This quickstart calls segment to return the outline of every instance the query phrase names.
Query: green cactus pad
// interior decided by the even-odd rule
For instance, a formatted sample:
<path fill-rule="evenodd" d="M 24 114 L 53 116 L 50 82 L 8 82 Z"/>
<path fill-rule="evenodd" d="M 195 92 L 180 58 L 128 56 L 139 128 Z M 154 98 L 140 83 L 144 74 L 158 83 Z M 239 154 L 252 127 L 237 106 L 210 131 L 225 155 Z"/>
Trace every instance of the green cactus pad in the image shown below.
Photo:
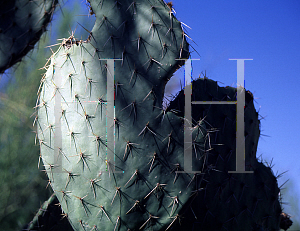
<path fill-rule="evenodd" d="M 184 110 L 183 91 L 178 96 L 165 111 L 162 107 L 165 84 L 179 67 L 185 63 L 181 60 L 189 57 L 188 45 L 180 22 L 176 20 L 169 6 L 162 1 L 90 1 L 92 11 L 96 16 L 96 23 L 87 41 L 76 40 L 73 36 L 65 40 L 51 58 L 41 84 L 37 106 L 38 110 L 38 132 L 41 148 L 41 155 L 50 183 L 60 202 L 63 212 L 67 216 L 74 230 L 188 230 L 239 230 L 242 224 L 246 231 L 258 226 L 269 227 L 272 231 L 278 228 L 281 209 L 278 200 L 278 191 L 277 182 L 270 170 L 256 161 L 256 151 L 259 134 L 259 123 L 251 95 L 247 93 L 245 113 L 246 157 L 247 169 L 254 170 L 254 174 L 229 174 L 228 171 L 235 171 L 235 130 L 236 110 L 234 106 L 196 106 L 193 111 L 190 131 L 193 139 L 192 169 L 201 173 L 193 174 L 184 171 Z M 236 100 L 236 88 L 220 88 L 215 81 L 199 79 L 193 82 L 193 97 L 197 100 Z M 114 153 L 113 159 L 110 153 Z"/>
<path fill-rule="evenodd" d="M 46 27 L 52 18 L 55 7 L 58 2 L 57 0 L 42 0 L 38 1 L 24 0 L 1 0 L 0 17 L 0 74 L 13 65 L 21 60 L 34 46 L 46 29 Z"/>

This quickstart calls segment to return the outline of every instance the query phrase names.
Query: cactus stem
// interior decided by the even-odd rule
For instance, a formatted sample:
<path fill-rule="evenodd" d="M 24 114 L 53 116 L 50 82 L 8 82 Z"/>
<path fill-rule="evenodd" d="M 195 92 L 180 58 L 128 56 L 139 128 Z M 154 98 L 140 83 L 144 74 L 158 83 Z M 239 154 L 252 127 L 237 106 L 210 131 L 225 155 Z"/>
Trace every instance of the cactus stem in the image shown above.
<path fill-rule="evenodd" d="M 94 54 L 93 56 L 89 51 L 84 45 L 82 41 L 80 41 L 80 48 L 82 48 L 80 51 L 80 56 L 82 56 L 82 49 L 84 49 L 86 53 L 87 53 L 92 57 L 94 58 Z M 95 39 L 92 34 L 92 31 L 89 36 L 90 37 L 92 37 L 95 41 Z"/>
<path fill-rule="evenodd" d="M 168 231 L 186 229 L 223 230 L 238 229 L 240 224 L 247 224 L 243 229 L 252 230 L 259 228 L 277 230 L 279 224 L 278 220 L 281 212 L 279 190 L 277 183 L 272 170 L 256 160 L 256 147 L 260 132 L 258 116 L 253 105 L 253 97 L 246 97 L 245 126 L 245 154 L 248 159 L 245 164 L 247 170 L 250 162 L 255 174 L 244 176 L 226 173 L 234 167 L 236 151 L 234 147 L 236 139 L 235 128 L 236 118 L 236 107 L 220 108 L 209 105 L 196 105 L 189 120 L 184 119 L 184 89 L 166 103 L 162 102 L 166 98 L 164 86 L 178 68 L 185 63 L 179 59 L 188 59 L 190 54 L 187 40 L 191 38 L 185 33 L 185 25 L 176 19 L 172 3 L 166 3 L 162 0 L 132 0 L 128 1 L 114 0 L 90 0 L 90 13 L 97 17 L 92 32 L 81 26 L 89 33 L 86 41 L 76 39 L 72 33 L 69 38 L 60 40 L 61 44 L 43 68 L 46 72 L 41 81 L 37 95 L 36 108 L 40 117 L 32 118 L 38 129 L 37 133 L 41 147 L 41 157 L 44 163 L 49 182 L 60 201 L 62 209 L 67 212 L 75 230 L 164 230 Z M 193 80 L 192 101 L 229 101 L 236 96 L 236 88 L 218 88 L 218 83 L 207 79 L 205 74 L 204 79 Z M 189 174 L 184 166 L 186 154 L 184 128 L 186 123 L 191 127 L 190 148 L 193 163 L 191 167 L 200 170 Z M 9 39 L 7 48 L 18 43 L 17 38 L 23 39 L 33 27 L 28 25 L 22 32 Z M 61 123 L 62 141 L 54 145 L 54 133 L 57 128 L 55 121 Z M 110 105 L 106 96 L 110 81 L 114 79 L 114 97 Z M 115 59 L 121 56 L 123 61 L 115 63 L 115 75 L 109 67 L 108 59 Z M 31 9 L 19 17 L 34 19 L 42 16 L 28 15 Z M 18 25 L 12 20 L 7 25 L 19 30 Z M 20 50 L 32 45 L 26 40 Z M 56 78 L 62 78 L 62 84 L 57 85 Z M 62 98 L 58 108 L 56 96 Z M 62 169 L 62 174 L 56 171 L 59 164 Z M 60 164 L 53 161 L 60 157 Z M 265 222 L 268 215 L 273 218 Z"/>

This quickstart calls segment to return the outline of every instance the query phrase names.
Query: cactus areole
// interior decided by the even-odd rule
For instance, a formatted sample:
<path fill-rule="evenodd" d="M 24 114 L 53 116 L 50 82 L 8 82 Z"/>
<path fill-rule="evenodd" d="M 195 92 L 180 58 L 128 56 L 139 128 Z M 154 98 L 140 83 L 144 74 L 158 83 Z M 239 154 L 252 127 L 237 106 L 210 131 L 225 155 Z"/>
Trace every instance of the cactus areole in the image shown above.
<path fill-rule="evenodd" d="M 193 106 L 190 130 L 192 138 L 192 168 L 195 174 L 184 172 L 184 95 L 181 91 L 166 110 L 162 108 L 165 85 L 174 73 L 185 62 L 178 59 L 187 59 L 189 55 L 189 47 L 181 23 L 173 16 L 172 5 L 159 0 L 119 1 L 106 0 L 102 1 L 90 0 L 91 10 L 96 16 L 96 22 L 86 41 L 77 40 L 72 36 L 65 40 L 49 60 L 47 71 L 42 79 L 37 106 L 38 110 L 38 136 L 41 148 L 41 157 L 53 189 L 60 202 L 63 213 L 67 217 L 75 230 L 242 230 L 254 230 L 255 226 L 278 231 L 281 209 L 278 197 L 279 190 L 276 179 L 269 168 L 256 160 L 256 151 L 259 134 L 259 124 L 258 115 L 253 105 L 253 99 L 251 93 L 246 93 L 245 124 L 246 170 L 252 170 L 254 174 L 232 174 L 227 172 L 235 170 L 235 128 L 236 110 L 235 105 L 201 105 Z M 236 88 L 220 88 L 214 80 L 200 79 L 193 82 L 193 100 L 204 100 L 231 101 L 236 99 Z"/>

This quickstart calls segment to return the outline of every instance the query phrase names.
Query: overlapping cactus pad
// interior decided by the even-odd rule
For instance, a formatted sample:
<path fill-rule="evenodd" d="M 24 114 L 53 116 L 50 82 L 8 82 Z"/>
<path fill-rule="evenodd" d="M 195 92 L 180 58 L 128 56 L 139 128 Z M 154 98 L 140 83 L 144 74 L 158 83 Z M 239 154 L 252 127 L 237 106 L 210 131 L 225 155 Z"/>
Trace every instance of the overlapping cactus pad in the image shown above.
<path fill-rule="evenodd" d="M 165 84 L 184 62 L 177 59 L 185 59 L 189 57 L 188 45 L 180 22 L 175 19 L 170 6 L 161 1 L 148 0 L 142 1 L 105 1 L 90 1 L 92 10 L 96 17 L 95 25 L 87 41 L 77 40 L 72 36 L 64 41 L 51 58 L 41 84 L 37 106 L 39 112 L 37 124 L 42 158 L 50 183 L 60 202 L 63 213 L 67 217 L 75 230 L 253 230 L 264 227 L 270 230 L 278 230 L 281 208 L 278 199 L 279 190 L 276 179 L 269 168 L 258 162 L 256 158 L 256 151 L 259 134 L 259 122 L 251 94 L 246 94 L 245 122 L 246 168 L 255 172 L 252 174 L 239 174 L 227 173 L 235 170 L 235 159 L 236 111 L 235 106 L 225 105 L 201 105 L 193 106 L 193 122 L 191 120 L 193 156 L 193 170 L 202 172 L 196 174 L 184 172 L 184 95 L 182 91 L 165 111 L 162 107 Z M 212 80 L 200 79 L 193 82 L 193 100 L 215 100 L 236 101 L 236 88 L 221 88 Z M 108 79 L 114 77 L 114 101 L 107 96 L 111 90 Z M 113 113 L 107 113 L 107 107 L 114 105 Z M 113 70 L 107 59 L 115 59 Z M 114 140 L 109 140 L 112 130 L 114 135 Z M 114 159 L 110 158 L 109 152 L 114 152 Z M 108 146 L 109 142 L 114 142 L 114 146 Z"/>
<path fill-rule="evenodd" d="M 58 2 L 57 0 L 2 0 L 0 10 L 0 73 L 3 73 L 7 69 L 19 61 L 33 48 L 35 44 L 46 29 L 46 27 L 50 21 L 54 12 L 55 7 Z"/>

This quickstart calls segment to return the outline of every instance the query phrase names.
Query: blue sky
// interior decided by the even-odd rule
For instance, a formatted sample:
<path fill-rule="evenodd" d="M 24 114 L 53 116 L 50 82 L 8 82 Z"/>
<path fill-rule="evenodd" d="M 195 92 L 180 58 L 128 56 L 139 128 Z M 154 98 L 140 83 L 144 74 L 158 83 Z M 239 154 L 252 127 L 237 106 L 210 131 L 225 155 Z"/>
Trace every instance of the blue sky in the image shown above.
<path fill-rule="evenodd" d="M 300 90 L 298 90 L 300 78 L 300 1 L 295 0 L 283 1 L 251 0 L 246 1 L 234 0 L 227 1 L 223 0 L 208 0 L 204 1 L 196 0 L 173 0 L 176 17 L 191 28 L 185 27 L 188 34 L 194 41 L 189 40 L 192 46 L 196 49 L 200 56 L 194 51 L 191 57 L 202 60 L 193 62 L 193 77 L 197 78 L 201 72 L 206 70 L 206 75 L 211 79 L 222 82 L 221 86 L 236 85 L 236 62 L 228 59 L 241 58 L 253 59 L 253 61 L 245 61 L 245 87 L 253 93 L 256 101 L 255 106 L 259 113 L 264 118 L 261 122 L 261 135 L 256 156 L 262 155 L 263 159 L 269 161 L 273 158 L 273 171 L 280 173 L 289 170 L 279 181 L 279 185 L 290 179 L 286 185 L 287 189 L 283 191 L 284 202 L 293 197 L 292 206 L 285 205 L 285 210 L 295 216 L 292 220 L 296 221 L 300 210 L 300 186 L 298 178 L 300 177 L 300 158 L 298 158 L 300 147 L 299 133 L 300 125 L 298 118 L 300 114 Z M 88 13 L 83 1 L 64 1 L 68 7 L 74 7 L 73 4 L 81 7 L 81 15 Z M 171 80 L 170 85 L 179 86 L 179 79 L 183 77 L 184 70 L 180 69 Z M 83 16 L 76 16 L 76 20 L 82 24 L 88 29 L 92 29 L 93 19 L 89 20 L 91 24 L 85 24 Z M 59 21 L 56 15 L 52 24 L 52 37 L 56 35 L 53 31 Z M 80 30 L 78 26 L 75 36 L 81 37 Z M 86 32 L 81 38 L 85 39 Z M 76 27 L 72 25 L 72 31 Z M 294 210 L 297 205 L 298 211 Z"/>

